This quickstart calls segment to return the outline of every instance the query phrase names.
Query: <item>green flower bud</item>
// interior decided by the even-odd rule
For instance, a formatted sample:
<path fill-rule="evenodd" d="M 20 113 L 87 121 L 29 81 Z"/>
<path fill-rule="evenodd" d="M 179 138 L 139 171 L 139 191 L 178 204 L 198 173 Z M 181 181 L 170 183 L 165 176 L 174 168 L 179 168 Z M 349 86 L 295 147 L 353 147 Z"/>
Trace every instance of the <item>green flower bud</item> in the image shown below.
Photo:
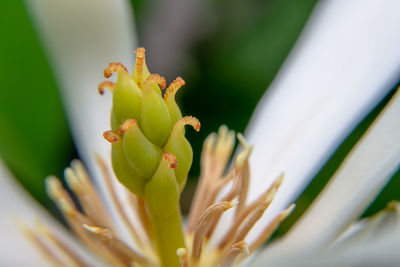
<path fill-rule="evenodd" d="M 112 144 L 112 164 L 114 172 L 119 181 L 132 192 L 140 196 L 144 195 L 146 181 L 143 179 L 137 179 L 138 175 L 139 176 L 135 169 L 132 168 L 126 159 L 123 151 L 122 144 L 122 137 L 116 132 L 111 130 L 111 131 L 104 132 L 103 136 Z"/>
<path fill-rule="evenodd" d="M 139 127 L 136 120 L 128 119 L 121 125 L 120 129 L 120 133 L 124 133 L 123 136 L 123 150 L 127 160 L 130 164 L 136 171 L 141 179 L 149 180 L 153 175 L 157 168 L 159 164 L 161 157 L 162 150 L 147 139 L 142 132 Z"/>
<path fill-rule="evenodd" d="M 161 147 L 164 145 L 167 140 L 171 130 L 172 124 L 167 105 L 166 104 L 160 93 L 160 88 L 154 80 L 158 80 L 159 75 L 152 74 L 146 81 L 143 88 L 142 110 L 141 115 L 141 128 L 148 139 L 155 144 Z M 150 78 L 154 77 L 154 79 Z"/>
<path fill-rule="evenodd" d="M 178 248 L 185 247 L 185 241 L 183 236 L 179 203 L 179 196 L 186 182 L 187 176 L 192 163 L 193 153 L 191 146 L 185 137 L 185 125 L 190 124 L 198 131 L 200 127 L 199 121 L 193 117 L 183 117 L 175 99 L 176 92 L 185 82 L 179 77 L 171 83 L 163 96 L 166 83 L 164 78 L 157 74 L 150 74 L 145 62 L 145 51 L 142 47 L 137 50 L 135 67 L 131 76 L 121 63 L 110 63 L 103 73 L 106 78 L 110 77 L 113 72 L 118 72 L 117 83 L 106 81 L 100 84 L 98 90 L 102 94 L 105 87 L 113 92 L 113 107 L 111 113 L 111 131 L 104 132 L 104 136 L 112 145 L 112 163 L 114 171 L 119 181 L 132 192 L 145 198 L 155 238 L 161 266 L 178 266 L 179 262 L 176 252 Z"/>
<path fill-rule="evenodd" d="M 108 88 L 112 87 L 113 95 L 113 105 L 111 117 L 111 123 L 113 131 L 117 131 L 120 124 L 127 119 L 134 119 L 139 120 L 141 108 L 142 94 L 139 88 L 124 66 L 120 63 L 110 63 L 108 67 L 104 71 L 104 77 L 110 77 L 113 72 L 117 72 L 118 76 L 116 84 L 111 86 L 110 82 L 105 84 L 101 84 L 101 86 L 108 86 Z M 99 91 L 101 88 L 99 85 Z"/>
<path fill-rule="evenodd" d="M 113 98 L 113 109 L 119 125 L 120 124 L 127 119 L 133 119 L 140 120 L 140 115 L 142 98 L 140 90 L 133 80 L 130 76 L 128 72 L 119 72 L 117 80 L 115 87 Z"/>
<path fill-rule="evenodd" d="M 200 128 L 200 123 L 195 117 L 187 116 L 182 118 L 174 125 L 167 143 L 166 144 L 163 149 L 170 152 L 176 156 L 178 162 L 178 166 L 175 170 L 175 172 L 180 191 L 182 190 L 186 182 L 187 176 L 191 166 L 193 157 L 193 152 L 190 144 L 187 140 L 184 135 L 184 126 L 188 124 L 192 126 L 198 132 Z"/>
<path fill-rule="evenodd" d="M 150 209 L 157 209 L 157 215 L 161 217 L 169 217 L 169 211 L 175 209 L 179 202 L 179 192 L 174 170 L 178 166 L 177 161 L 174 155 L 170 152 L 166 152 L 162 155 L 160 163 L 156 171 L 150 181 L 146 184 L 145 189 L 145 196 Z"/>

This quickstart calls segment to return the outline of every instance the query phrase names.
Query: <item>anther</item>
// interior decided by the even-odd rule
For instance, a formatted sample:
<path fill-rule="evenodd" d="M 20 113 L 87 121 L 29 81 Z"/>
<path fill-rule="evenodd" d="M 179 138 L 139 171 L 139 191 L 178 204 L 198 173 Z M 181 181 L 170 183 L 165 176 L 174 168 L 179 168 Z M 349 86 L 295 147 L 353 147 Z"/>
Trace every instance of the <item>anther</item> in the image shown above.
<path fill-rule="evenodd" d="M 181 86 L 185 85 L 185 81 L 180 77 L 177 77 L 168 87 L 165 92 L 164 96 L 164 100 L 166 100 L 171 94 L 173 97 Z"/>
<path fill-rule="evenodd" d="M 200 129 L 201 124 L 200 123 L 198 119 L 192 116 L 186 116 L 182 118 L 177 122 L 179 123 L 183 123 L 183 125 L 190 125 L 198 132 Z"/>
<path fill-rule="evenodd" d="M 189 267 L 189 261 L 188 252 L 186 248 L 180 248 L 177 250 L 177 254 L 179 258 L 180 266 L 181 267 Z"/>
<path fill-rule="evenodd" d="M 99 94 L 103 95 L 104 93 L 104 89 L 108 89 L 109 90 L 113 93 L 114 92 L 115 84 L 114 82 L 108 81 L 104 81 L 98 85 L 98 90 Z"/>
<path fill-rule="evenodd" d="M 119 134 L 122 134 L 126 132 L 132 127 L 137 124 L 137 121 L 134 119 L 128 119 L 126 120 L 120 125 L 119 130 Z"/>
<path fill-rule="evenodd" d="M 170 168 L 175 169 L 173 168 L 177 168 L 178 164 L 176 157 L 170 152 L 166 152 L 163 154 L 163 158 L 169 162 L 170 162 L 169 167 Z"/>
<path fill-rule="evenodd" d="M 97 235 L 103 239 L 104 241 L 109 242 L 111 241 L 113 237 L 112 234 L 109 229 L 99 227 L 95 226 L 91 226 L 86 224 L 82 224 L 83 228 L 92 233 Z"/>
<path fill-rule="evenodd" d="M 233 265 L 237 257 L 242 253 L 244 253 L 247 257 L 250 253 L 247 243 L 244 241 L 240 241 L 232 246 L 232 248 L 230 249 L 221 265 L 221 267 L 229 267 Z"/>
<path fill-rule="evenodd" d="M 103 136 L 108 142 L 113 143 L 117 142 L 121 137 L 120 134 L 112 130 L 110 130 L 105 132 L 104 131 Z"/>
<path fill-rule="evenodd" d="M 142 64 L 145 58 L 145 48 L 141 47 L 139 47 L 138 49 L 137 47 L 136 54 L 136 64 Z"/>
<path fill-rule="evenodd" d="M 158 84 L 160 86 L 161 90 L 164 90 L 166 86 L 166 82 L 165 78 L 161 76 L 158 74 L 152 74 L 146 79 L 145 84 L 149 82 L 154 82 Z"/>
<path fill-rule="evenodd" d="M 117 72 L 121 72 L 123 71 L 128 72 L 125 66 L 122 64 L 118 62 L 111 62 L 113 63 L 109 63 L 108 67 L 103 71 L 104 77 L 107 78 L 111 77 L 112 73 Z"/>

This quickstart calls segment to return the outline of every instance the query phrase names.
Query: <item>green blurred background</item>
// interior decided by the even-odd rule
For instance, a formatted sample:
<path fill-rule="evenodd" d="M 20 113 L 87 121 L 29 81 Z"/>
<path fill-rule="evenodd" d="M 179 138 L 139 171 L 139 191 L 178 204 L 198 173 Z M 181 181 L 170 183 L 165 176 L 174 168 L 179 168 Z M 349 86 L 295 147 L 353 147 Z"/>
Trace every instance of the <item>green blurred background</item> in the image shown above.
<path fill-rule="evenodd" d="M 288 0 L 251 0 L 247 1 L 233 0 L 208 0 L 203 2 L 202 14 L 198 15 L 181 48 L 185 53 L 185 58 L 179 66 L 165 75 L 170 82 L 177 74 L 183 77 L 187 84 L 179 94 L 179 98 L 184 114 L 196 115 L 202 123 L 202 129 L 199 134 L 188 131 L 188 137 L 192 142 L 194 150 L 194 165 L 190 175 L 191 179 L 185 196 L 189 196 L 199 173 L 199 159 L 202 142 L 209 133 L 217 130 L 222 123 L 239 132 L 243 132 L 258 101 L 268 87 L 300 33 L 317 0 L 292 1 Z M 49 200 L 45 195 L 43 183 L 44 177 L 51 174 L 61 177 L 63 169 L 69 164 L 70 160 L 77 157 L 54 78 L 43 48 L 22 0 L 3 2 L 0 14 L 0 28 L 2 39 L 0 46 L 0 73 L 1 77 L 0 112 L 0 155 L 24 187 L 45 206 L 49 207 Z M 285 232 L 302 213 L 329 179 L 344 157 L 390 98 L 389 95 L 357 128 L 344 143 L 316 177 L 306 191 L 297 202 L 297 208 L 293 215 L 280 228 L 279 233 Z M 155 37 L 151 35 L 157 7 L 166 3 L 160 0 L 132 0 L 140 46 L 153 47 Z M 399 199 L 400 177 L 398 173 L 366 213 L 371 214 L 384 207 L 387 202 L 393 199 Z M 165 68 L 159 64 L 152 68 L 152 54 L 157 55 L 157 51 L 147 49 L 150 71 L 165 74 Z"/>

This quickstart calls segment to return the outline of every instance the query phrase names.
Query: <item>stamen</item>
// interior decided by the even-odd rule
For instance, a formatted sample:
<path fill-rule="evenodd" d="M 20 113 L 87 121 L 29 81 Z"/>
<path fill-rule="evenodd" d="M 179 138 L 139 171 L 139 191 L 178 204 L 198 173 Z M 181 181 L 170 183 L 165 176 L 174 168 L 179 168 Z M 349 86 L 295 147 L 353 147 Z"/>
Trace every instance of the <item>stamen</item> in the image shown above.
<path fill-rule="evenodd" d="M 295 208 L 295 204 L 291 204 L 288 208 L 277 215 L 269 225 L 267 225 L 265 229 L 258 236 L 249 246 L 251 251 L 256 251 L 272 234 L 282 221 L 288 217 L 294 209 Z"/>
<path fill-rule="evenodd" d="M 132 127 L 137 124 L 137 121 L 134 119 L 128 119 L 126 120 L 120 125 L 119 130 L 119 134 L 122 134 L 126 132 Z"/>
<path fill-rule="evenodd" d="M 200 125 L 201 127 L 200 121 L 196 118 L 192 116 L 186 116 L 182 118 L 176 123 L 179 123 L 185 125 L 190 125 L 198 132 L 200 129 Z"/>
<path fill-rule="evenodd" d="M 177 254 L 179 258 L 180 267 L 189 267 L 189 261 L 188 252 L 186 248 L 180 248 L 177 250 Z"/>
<path fill-rule="evenodd" d="M 117 189 L 116 189 L 111 177 L 110 172 L 105 162 L 100 156 L 96 154 L 96 159 L 101 169 L 103 176 L 104 181 L 108 190 L 109 195 L 112 202 L 116 208 L 123 222 L 127 227 L 133 238 L 139 246 L 140 247 L 145 248 L 142 238 L 140 238 L 138 232 L 128 218 L 126 211 L 122 206 L 122 204 L 120 200 L 117 195 Z"/>
<path fill-rule="evenodd" d="M 268 198 L 271 202 L 274 199 L 275 195 L 279 188 L 283 180 L 284 176 L 283 172 L 266 191 L 262 194 L 255 200 L 245 208 L 243 210 L 238 216 L 235 220 L 242 221 L 247 217 L 249 213 L 255 209 L 261 203 L 265 201 L 268 201 Z"/>
<path fill-rule="evenodd" d="M 103 134 L 103 136 L 108 142 L 113 143 L 117 142 L 121 138 L 120 134 L 112 130 L 108 130 L 110 131 L 105 131 Z"/>
<path fill-rule="evenodd" d="M 230 229 L 225 236 L 221 241 L 218 246 L 221 250 L 225 250 L 225 248 L 231 244 L 239 241 L 244 239 L 249 232 L 257 221 L 259 220 L 271 203 L 274 197 L 269 197 L 257 205 L 255 209 L 249 213 L 247 217 L 243 220 L 238 220 L 232 225 Z"/>
<path fill-rule="evenodd" d="M 131 266 L 132 262 L 141 264 L 143 266 L 149 265 L 151 263 L 147 259 L 129 247 L 123 242 L 114 236 L 112 232 L 108 229 L 103 228 L 86 224 L 82 224 L 83 228 L 91 233 L 96 237 L 103 241 L 107 248 L 117 254 L 122 261 L 127 263 Z"/>
<path fill-rule="evenodd" d="M 234 131 L 228 131 L 227 126 L 221 126 L 219 130 L 218 135 L 213 133 L 208 136 L 204 143 L 201 159 L 201 167 L 202 171 L 189 215 L 188 232 L 193 232 L 197 221 L 202 212 L 210 205 L 210 198 L 213 202 L 213 195 L 216 191 L 210 190 L 210 186 L 215 185 L 222 175 L 225 170 L 234 146 Z M 231 193 L 235 193 L 232 190 Z"/>
<path fill-rule="evenodd" d="M 187 231 L 190 233 L 194 231 L 197 222 L 201 214 L 204 209 L 204 203 L 203 201 L 209 189 L 209 180 L 211 176 L 212 171 L 211 167 L 213 163 L 212 160 L 213 160 L 212 156 L 214 143 L 216 142 L 217 136 L 215 133 L 211 133 L 204 142 L 202 151 L 201 156 L 201 170 L 202 170 L 194 197 L 193 196 L 192 204 L 190 209 L 189 216 Z"/>
<path fill-rule="evenodd" d="M 238 196 L 239 204 L 235 214 L 235 218 L 237 218 L 243 210 L 245 208 L 247 197 L 250 179 L 250 172 L 248 160 L 248 156 L 249 156 L 251 152 L 251 148 L 246 148 L 246 150 L 242 151 L 237 157 L 236 159 L 240 158 L 243 153 L 244 153 L 246 158 L 242 160 L 245 161 L 239 165 L 241 165 L 241 167 L 234 167 L 238 168 L 238 173 L 240 178 L 239 197 Z"/>
<path fill-rule="evenodd" d="M 204 238 L 207 231 L 214 217 L 218 216 L 232 207 L 237 203 L 233 203 L 225 201 L 224 202 L 220 202 L 213 205 L 204 211 L 199 220 L 195 229 L 194 234 L 192 249 L 192 253 L 191 257 L 196 261 L 198 261 L 200 257 Z"/>
<path fill-rule="evenodd" d="M 65 219 L 67 220 L 68 224 L 72 229 L 76 235 L 82 239 L 86 244 L 89 247 L 93 250 L 99 255 L 101 255 L 104 259 L 113 264 L 119 266 L 122 264 L 121 259 L 111 251 L 106 248 L 97 242 L 94 241 L 82 227 L 83 224 L 88 224 L 92 225 L 93 223 L 91 220 L 76 210 L 76 208 L 64 198 L 62 198 L 54 201 L 58 206 Z"/>
<path fill-rule="evenodd" d="M 91 213 L 96 212 L 96 214 L 88 214 L 91 219 L 95 219 L 95 222 L 99 225 L 106 226 L 114 231 L 115 227 L 107 213 L 107 208 L 94 185 L 91 180 L 85 168 L 80 160 L 73 160 L 71 163 L 71 167 L 79 181 L 85 190 L 87 195 L 90 202 L 90 206 L 93 206 L 93 209 L 91 209 Z"/>
<path fill-rule="evenodd" d="M 39 225 L 40 230 L 62 251 L 64 255 L 65 255 L 73 262 L 75 266 L 86 267 L 84 266 L 89 266 L 76 252 L 72 250 L 70 246 L 68 245 L 62 240 L 52 231 L 43 224 L 41 222 Z"/>
<path fill-rule="evenodd" d="M 238 194 L 240 190 L 240 182 L 238 177 L 236 176 L 234 177 L 237 179 L 235 179 L 233 184 L 229 192 L 225 195 L 221 201 L 232 201 Z M 213 219 L 213 220 L 206 235 L 207 239 L 211 237 L 222 214 L 221 214 L 217 216 Z M 207 198 L 207 202 L 214 201 L 214 200 L 216 196 L 219 192 L 215 190 L 214 189 L 215 194 L 214 192 L 211 197 Z M 240 204 L 239 201 L 237 206 Z"/>
<path fill-rule="evenodd" d="M 229 267 L 233 265 L 236 259 L 239 255 L 243 253 L 247 256 L 250 254 L 247 244 L 245 241 L 241 241 L 232 246 L 232 247 L 227 254 L 221 265 L 221 267 Z"/>
<path fill-rule="evenodd" d="M 178 164 L 176 157 L 170 152 L 166 152 L 163 154 L 163 158 L 168 161 L 170 162 L 169 168 L 173 168 L 171 169 L 177 168 Z"/>
<path fill-rule="evenodd" d="M 185 81 L 180 77 L 177 77 L 169 86 L 166 90 L 164 96 L 164 100 L 166 100 L 169 96 L 174 97 L 176 93 L 179 89 L 181 86 L 185 85 Z"/>
<path fill-rule="evenodd" d="M 113 63 L 109 63 L 108 67 L 105 69 L 103 73 L 105 78 L 109 78 L 115 72 L 128 72 L 125 66 L 122 64 L 118 62 L 111 62 Z"/>
<path fill-rule="evenodd" d="M 64 172 L 65 177 L 67 183 L 72 190 L 76 195 L 78 197 L 79 201 L 88 217 L 96 223 L 96 224 L 111 227 L 111 222 L 105 214 L 105 207 L 94 195 L 92 186 L 89 181 L 86 181 L 86 185 L 82 180 L 75 172 L 72 168 L 66 168 Z"/>
<path fill-rule="evenodd" d="M 158 84 L 160 86 L 161 90 L 164 90 L 166 86 L 166 82 L 165 78 L 161 76 L 158 74 L 152 74 L 146 79 L 145 84 L 149 82 L 154 82 Z"/>
<path fill-rule="evenodd" d="M 109 229 L 94 226 L 90 226 L 86 224 L 83 224 L 83 227 L 87 230 L 97 235 L 103 239 L 103 240 L 107 242 L 111 242 L 112 238 L 113 238 L 112 234 Z"/>
<path fill-rule="evenodd" d="M 41 238 L 40 235 L 37 234 L 27 227 L 25 226 L 21 226 L 22 230 L 25 235 L 42 253 L 44 257 L 57 266 L 67 266 L 60 258 L 56 256 L 56 255 L 45 243 Z"/>
<path fill-rule="evenodd" d="M 98 86 L 98 90 L 99 94 L 103 95 L 104 93 L 104 89 L 108 89 L 109 90 L 113 93 L 114 92 L 115 84 L 114 82 L 110 81 L 105 81 L 101 82 Z"/>
<path fill-rule="evenodd" d="M 50 176 L 45 179 L 45 183 L 46 191 L 49 196 L 53 201 L 53 202 L 57 203 L 62 199 L 67 202 L 70 206 L 74 206 L 73 202 L 68 193 L 63 188 L 61 183 L 57 178 L 53 176 Z"/>
<path fill-rule="evenodd" d="M 217 179 L 217 178 L 221 177 L 226 168 L 228 162 L 231 156 L 235 142 L 235 134 L 233 131 L 229 131 L 227 127 L 224 125 L 219 128 L 218 134 L 218 138 L 215 144 L 215 149 L 213 157 L 214 157 L 214 172 L 213 179 Z"/>

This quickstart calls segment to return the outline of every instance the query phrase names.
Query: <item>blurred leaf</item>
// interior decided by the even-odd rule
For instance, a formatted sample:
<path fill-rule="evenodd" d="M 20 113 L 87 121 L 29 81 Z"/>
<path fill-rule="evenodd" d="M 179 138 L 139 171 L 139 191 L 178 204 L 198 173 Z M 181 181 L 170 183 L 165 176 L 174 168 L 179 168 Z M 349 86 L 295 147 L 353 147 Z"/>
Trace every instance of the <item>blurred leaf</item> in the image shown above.
<path fill-rule="evenodd" d="M 32 25 L 26 12 L 23 1 L 4 1 L 0 13 L 1 35 L 4 39 L 0 44 L 0 70 L 1 76 L 0 123 L 1 127 L 0 136 L 0 155 L 22 184 L 38 199 L 43 202 L 45 198 L 43 181 L 44 177 L 50 174 L 60 175 L 70 157 L 73 150 L 71 139 L 55 83 L 51 71 Z"/>

